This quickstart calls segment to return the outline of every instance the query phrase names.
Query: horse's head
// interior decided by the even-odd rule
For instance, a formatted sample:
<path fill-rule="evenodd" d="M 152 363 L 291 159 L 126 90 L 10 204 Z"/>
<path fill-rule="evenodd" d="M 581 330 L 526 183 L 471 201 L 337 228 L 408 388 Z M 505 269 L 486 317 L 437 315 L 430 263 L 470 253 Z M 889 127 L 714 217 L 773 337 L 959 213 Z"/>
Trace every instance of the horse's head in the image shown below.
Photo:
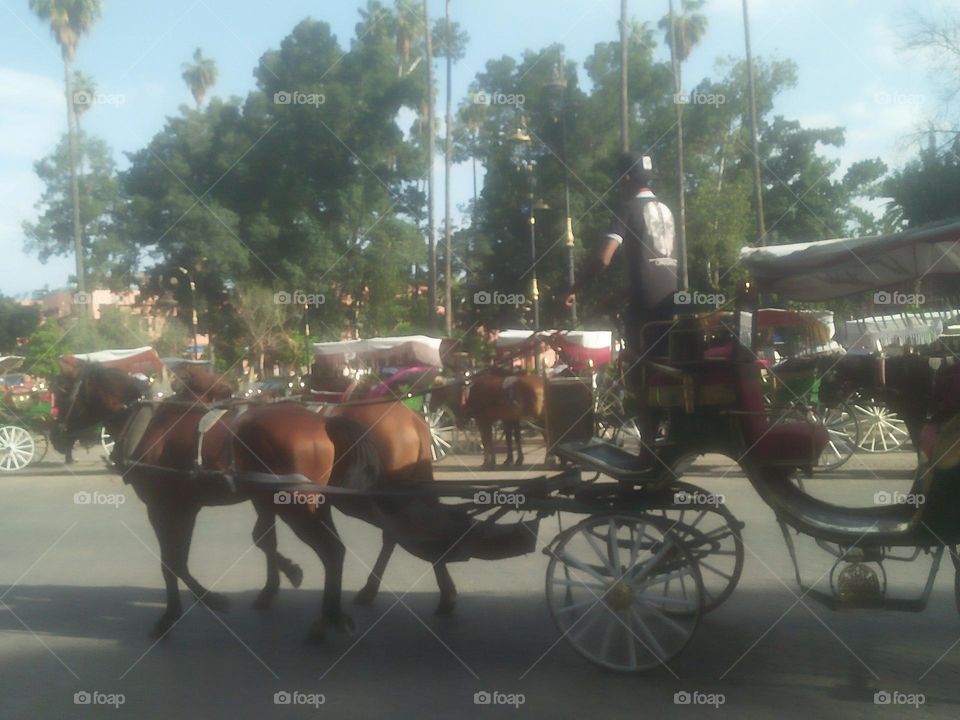
<path fill-rule="evenodd" d="M 432 387 L 429 394 L 429 408 L 434 411 L 444 407 L 448 409 L 453 413 L 456 426 L 462 430 L 466 425 L 468 418 L 465 411 L 466 397 L 468 390 L 469 378 L 465 377 L 463 381 L 455 382 L 450 382 Z"/>
<path fill-rule="evenodd" d="M 194 401 L 203 403 L 224 400 L 232 396 L 235 389 L 225 380 L 209 370 L 199 367 L 186 367 L 176 374 L 175 395 L 176 399 L 181 400 Z"/>
<path fill-rule="evenodd" d="M 117 368 L 108 368 L 96 363 L 79 362 L 72 364 L 61 363 L 62 374 L 54 381 L 53 388 L 58 415 L 53 438 L 55 447 L 59 444 L 57 439 L 74 437 L 81 432 L 102 423 L 108 425 L 145 394 L 146 390 L 144 384 Z"/>

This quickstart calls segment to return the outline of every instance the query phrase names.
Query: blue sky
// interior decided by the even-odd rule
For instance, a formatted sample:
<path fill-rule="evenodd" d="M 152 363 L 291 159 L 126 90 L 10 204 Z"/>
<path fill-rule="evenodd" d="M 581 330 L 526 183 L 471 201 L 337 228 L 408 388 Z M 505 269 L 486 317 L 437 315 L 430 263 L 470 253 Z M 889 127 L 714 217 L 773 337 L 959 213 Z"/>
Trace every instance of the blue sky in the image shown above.
<path fill-rule="evenodd" d="M 780 98 L 775 111 L 813 126 L 846 126 L 848 144 L 838 155 L 844 164 L 877 155 L 895 167 L 911 157 L 910 136 L 937 114 L 942 102 L 929 59 L 899 49 L 915 12 L 930 12 L 946 6 L 939 0 L 904 3 L 891 0 L 750 0 L 754 55 L 793 59 L 799 67 L 799 86 Z M 294 25 L 307 16 L 330 23 L 342 46 L 348 48 L 362 3 L 355 0 L 275 0 L 267 4 L 242 0 L 169 0 L 159 3 L 136 0 L 103 0 L 103 17 L 80 47 L 76 67 L 93 76 L 102 95 L 122 97 L 122 103 L 97 105 L 84 116 L 84 129 L 109 141 L 122 168 L 124 152 L 141 148 L 191 96 L 180 78 L 181 65 L 198 45 L 219 64 L 220 78 L 213 95 L 245 95 L 254 85 L 252 71 L 263 51 L 277 46 Z M 50 151 L 66 127 L 60 54 L 46 27 L 28 11 L 27 0 L 0 0 L 0 294 L 12 295 L 65 284 L 73 266 L 72 258 L 57 258 L 44 265 L 23 252 L 22 221 L 35 217 L 34 205 L 42 190 L 31 164 Z M 614 0 L 452 0 L 453 15 L 471 34 L 466 57 L 454 69 L 454 97 L 457 102 L 488 59 L 561 42 L 572 60 L 583 61 L 598 43 L 616 38 L 620 1 Z M 742 55 L 741 0 L 707 0 L 708 34 L 684 68 L 688 88 L 715 72 L 717 58 Z M 667 0 L 631 0 L 631 16 L 654 24 L 666 12 Z M 454 177 L 454 204 L 464 203 L 471 195 L 469 168 L 460 167 Z M 431 11 L 436 17 L 443 11 L 443 0 L 431 0 Z M 443 88 L 442 66 L 438 63 L 438 80 Z"/>

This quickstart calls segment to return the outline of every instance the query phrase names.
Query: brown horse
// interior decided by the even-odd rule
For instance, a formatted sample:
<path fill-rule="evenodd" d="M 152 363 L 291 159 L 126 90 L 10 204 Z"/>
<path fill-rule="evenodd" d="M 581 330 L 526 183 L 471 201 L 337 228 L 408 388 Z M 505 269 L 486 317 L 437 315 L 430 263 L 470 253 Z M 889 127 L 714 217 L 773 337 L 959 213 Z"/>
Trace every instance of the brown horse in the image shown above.
<path fill-rule="evenodd" d="M 538 375 L 499 375 L 489 371 L 480 373 L 464 384 L 453 384 L 435 389 L 431 395 L 431 406 L 445 405 L 451 409 L 460 424 L 467 418 L 475 419 L 479 428 L 484 455 L 483 468 L 494 468 L 496 463 L 493 429 L 494 422 L 501 421 L 504 426 L 508 452 L 503 465 L 522 465 L 524 458 L 521 442 L 520 423 L 526 419 L 542 420 L 544 401 L 544 380 Z M 514 459 L 513 448 L 515 439 L 518 453 Z"/>
<path fill-rule="evenodd" d="M 229 478 L 265 471 L 274 475 L 295 472 L 317 485 L 365 486 L 380 478 L 380 457 L 387 461 L 387 479 L 416 478 L 429 469 L 429 444 L 419 440 L 421 431 L 415 426 L 418 442 L 412 444 L 410 430 L 396 425 L 397 421 L 423 420 L 401 405 L 384 403 L 377 418 L 368 409 L 365 419 L 376 424 L 381 435 L 415 451 L 405 454 L 392 445 L 380 453 L 369 429 L 346 417 L 323 417 L 294 404 L 257 405 L 242 414 L 228 408 L 207 428 L 202 441 L 202 462 L 197 466 L 198 430 L 207 410 L 205 402 L 229 396 L 230 388 L 205 371 L 190 368 L 175 399 L 136 410 L 142 388 L 124 372 L 95 366 L 84 366 L 74 377 L 60 379 L 66 394 L 61 399 L 63 431 L 68 435 L 100 422 L 118 439 L 117 453 L 133 462 L 124 474 L 146 505 L 161 548 L 162 569 L 167 589 L 167 609 L 154 628 L 154 635 L 165 635 L 182 614 L 178 586 L 178 578 L 205 604 L 215 609 L 226 608 L 225 597 L 208 592 L 188 571 L 187 561 L 195 520 L 201 506 L 253 501 L 259 513 L 253 539 L 267 557 L 268 578 L 255 606 L 267 608 L 278 590 L 281 570 L 296 587 L 302 576 L 300 568 L 276 551 L 275 516 L 279 514 L 318 555 L 325 566 L 326 583 L 321 614 L 308 637 L 319 640 L 326 624 L 350 630 L 352 623 L 340 610 L 343 547 L 330 516 L 330 506 L 322 503 L 313 513 L 303 506 L 277 506 L 275 487 L 229 482 Z M 441 608 L 451 607 L 455 590 L 444 566 L 436 566 L 442 593 Z M 375 596 L 380 574 L 375 570 L 365 597 Z M 387 543 L 376 566 L 384 567 L 394 544 Z M 368 507 L 358 515 L 376 516 L 376 510 Z"/>

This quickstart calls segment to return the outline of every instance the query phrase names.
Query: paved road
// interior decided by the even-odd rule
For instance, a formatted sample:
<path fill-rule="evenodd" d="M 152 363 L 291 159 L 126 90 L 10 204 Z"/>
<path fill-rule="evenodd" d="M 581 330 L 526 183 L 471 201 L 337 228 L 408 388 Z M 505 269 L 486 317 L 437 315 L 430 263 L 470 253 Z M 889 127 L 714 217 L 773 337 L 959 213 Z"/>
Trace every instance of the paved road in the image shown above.
<path fill-rule="evenodd" d="M 321 648 L 304 645 L 303 635 L 319 604 L 322 573 L 318 560 L 283 527 L 280 548 L 303 566 L 307 575 L 301 590 L 283 589 L 273 609 L 263 612 L 250 607 L 264 576 L 263 558 L 250 542 L 254 516 L 249 506 L 205 510 L 200 516 L 190 563 L 198 579 L 231 596 L 230 612 L 217 616 L 202 606 L 191 608 L 168 638 L 155 644 L 146 635 L 164 603 L 155 542 L 140 501 L 91 454 L 68 469 L 51 461 L 0 481 L 0 718 L 171 717 L 195 718 L 330 717 L 342 718 L 607 717 L 717 717 L 762 718 L 957 717 L 959 713 L 960 625 L 954 605 L 952 567 L 942 567 L 928 610 L 924 614 L 830 613 L 807 599 L 799 603 L 788 558 L 772 515 L 730 463 L 708 456 L 687 479 L 725 495 L 728 505 L 745 521 L 746 567 L 740 586 L 728 603 L 704 620 L 689 648 L 666 669 L 640 676 L 615 675 L 587 664 L 557 636 L 543 599 L 544 557 L 539 553 L 511 560 L 451 566 L 461 596 L 453 618 L 435 618 L 436 588 L 428 566 L 399 550 L 385 576 L 385 591 L 373 607 L 349 609 L 360 628 L 356 638 L 333 636 Z M 838 478 L 808 481 L 810 491 L 843 502 L 868 502 L 877 488 L 906 491 L 909 453 L 858 457 Z M 379 548 L 378 531 L 340 515 L 337 522 L 348 548 L 345 587 L 350 596 L 361 586 Z M 888 563 L 893 592 L 917 593 L 929 560 L 923 557 L 914 565 Z M 925 696 L 920 709 L 874 705 L 874 693 L 885 690 Z M 521 708 L 475 705 L 473 695 L 481 690 L 524 696 Z M 478 469 L 478 456 L 445 461 L 441 477 L 468 477 Z M 675 693 L 686 691 L 724 699 L 722 707 L 675 705 Z M 325 700 L 320 707 L 274 704 L 276 692 L 298 692 L 297 701 Z M 805 540 L 803 553 L 814 579 L 828 567 Z M 76 492 L 112 494 L 115 505 L 74 503 Z M 124 701 L 120 707 L 73 704 L 76 692 L 98 693 L 96 701 Z M 542 524 L 539 535 L 546 542 L 557 532 L 555 518 Z"/>

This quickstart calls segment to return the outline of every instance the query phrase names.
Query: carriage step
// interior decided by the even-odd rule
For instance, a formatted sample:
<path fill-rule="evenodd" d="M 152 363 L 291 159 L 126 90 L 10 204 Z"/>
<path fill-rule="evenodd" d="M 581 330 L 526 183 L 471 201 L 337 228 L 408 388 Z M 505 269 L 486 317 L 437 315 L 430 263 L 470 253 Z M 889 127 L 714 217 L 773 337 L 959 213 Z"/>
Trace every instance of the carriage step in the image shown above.
<path fill-rule="evenodd" d="M 654 465 L 644 464 L 641 458 L 613 444 L 598 438 L 593 438 L 586 441 L 576 441 L 558 444 L 554 450 L 559 457 L 577 464 L 586 469 L 600 472 L 621 481 L 640 482 L 659 479 L 661 475 L 662 465 Z"/>

